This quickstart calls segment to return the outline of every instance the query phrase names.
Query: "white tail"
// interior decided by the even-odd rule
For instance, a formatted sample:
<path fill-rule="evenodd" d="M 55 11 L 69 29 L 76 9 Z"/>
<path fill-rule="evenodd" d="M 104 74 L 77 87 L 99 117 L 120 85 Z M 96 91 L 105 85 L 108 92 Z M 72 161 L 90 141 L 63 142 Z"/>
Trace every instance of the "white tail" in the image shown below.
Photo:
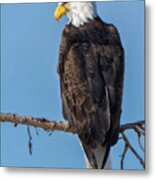
<path fill-rule="evenodd" d="M 97 162 L 96 162 L 98 169 L 101 169 L 102 168 L 102 164 L 105 156 L 106 150 L 106 148 L 101 145 L 99 145 L 98 148 L 94 149 L 93 152 L 94 155 Z M 109 154 L 105 164 L 104 169 L 107 170 L 109 169 L 110 170 L 112 169 L 112 165 L 111 160 L 110 151 Z M 81 141 L 79 140 L 80 145 L 83 150 L 85 158 L 86 166 L 88 168 L 92 168 L 91 164 L 90 164 L 88 159 L 85 153 L 85 149 L 84 151 Z"/>
<path fill-rule="evenodd" d="M 93 150 L 93 152 L 94 156 L 96 160 L 96 162 L 98 169 L 101 169 L 102 168 L 102 164 L 105 156 L 106 151 L 105 147 L 104 147 L 100 145 L 101 146 L 97 146 L 99 147 Z M 111 171 L 112 167 L 110 153 L 109 154 L 107 160 L 105 164 L 104 169 L 110 169 Z M 87 168 L 92 168 L 86 156 L 85 154 L 85 156 Z"/>

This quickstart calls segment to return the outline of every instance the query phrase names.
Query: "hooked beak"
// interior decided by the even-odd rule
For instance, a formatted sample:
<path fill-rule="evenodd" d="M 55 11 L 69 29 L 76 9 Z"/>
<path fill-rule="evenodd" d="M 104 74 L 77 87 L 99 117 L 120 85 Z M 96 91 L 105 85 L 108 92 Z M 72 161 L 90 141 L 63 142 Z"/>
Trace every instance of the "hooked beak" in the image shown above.
<path fill-rule="evenodd" d="M 56 9 L 54 15 L 56 20 L 59 21 L 60 18 L 67 13 L 69 9 L 65 6 L 63 5 L 59 5 Z"/>

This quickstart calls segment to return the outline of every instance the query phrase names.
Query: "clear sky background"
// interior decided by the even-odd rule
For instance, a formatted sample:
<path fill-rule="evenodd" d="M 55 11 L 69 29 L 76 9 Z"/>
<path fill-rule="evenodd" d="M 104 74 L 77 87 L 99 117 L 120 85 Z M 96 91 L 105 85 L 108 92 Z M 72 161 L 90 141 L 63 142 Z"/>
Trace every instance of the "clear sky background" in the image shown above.
<path fill-rule="evenodd" d="M 59 23 L 55 21 L 53 14 L 58 3 L 41 3 L 39 4 L 15 4 L 1 5 L 1 112 L 6 113 L 15 113 L 25 115 L 29 115 L 37 117 L 43 117 L 49 119 L 63 120 L 62 114 L 61 103 L 59 88 L 59 79 L 57 73 L 58 55 L 59 45 L 63 28 L 68 19 L 64 16 Z M 121 121 L 122 124 L 144 119 L 144 1 L 135 1 L 133 2 L 97 2 L 98 13 L 104 21 L 115 24 L 118 28 L 125 51 L 125 59 L 126 63 L 123 105 L 123 111 Z M 33 140 L 33 154 L 31 157 L 28 152 L 28 136 L 26 126 L 19 126 L 15 128 L 12 124 L 1 124 L 1 166 L 41 167 L 68 168 L 85 168 L 85 163 L 79 141 L 75 135 L 59 132 L 55 132 L 50 136 L 42 130 L 39 130 L 39 135 L 37 136 L 34 128 L 30 128 Z M 123 149 L 123 143 L 119 142 L 111 151 L 112 161 L 114 169 L 120 169 L 120 155 Z M 138 160 L 129 152 L 125 161 L 125 169 L 141 169 Z M 137 147 L 137 141 L 136 137 L 133 133 L 129 133 L 129 138 L 133 143 Z M 143 158 L 144 154 L 138 148 L 138 151 Z"/>

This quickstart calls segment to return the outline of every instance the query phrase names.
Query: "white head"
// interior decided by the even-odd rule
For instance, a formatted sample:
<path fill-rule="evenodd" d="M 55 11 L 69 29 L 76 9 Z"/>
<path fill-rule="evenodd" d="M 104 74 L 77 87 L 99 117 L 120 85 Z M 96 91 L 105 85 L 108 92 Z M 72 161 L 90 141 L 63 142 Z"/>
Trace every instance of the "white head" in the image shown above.
<path fill-rule="evenodd" d="M 62 16 L 66 14 L 69 20 L 69 24 L 70 23 L 76 27 L 78 27 L 85 24 L 86 23 L 90 20 L 95 19 L 93 18 L 97 17 L 97 13 L 96 6 L 95 2 L 66 2 L 62 3 L 59 3 L 59 4 L 55 12 L 55 16 L 56 20 L 59 20 L 61 17 Z"/>

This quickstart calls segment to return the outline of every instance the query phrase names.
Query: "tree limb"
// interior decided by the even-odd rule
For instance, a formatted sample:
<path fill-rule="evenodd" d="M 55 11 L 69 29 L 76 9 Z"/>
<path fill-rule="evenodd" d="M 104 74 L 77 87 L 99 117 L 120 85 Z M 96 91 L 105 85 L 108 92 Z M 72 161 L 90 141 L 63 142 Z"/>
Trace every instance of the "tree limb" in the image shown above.
<path fill-rule="evenodd" d="M 61 121 L 50 121 L 44 118 L 37 118 L 30 116 L 24 116 L 15 114 L 11 114 L 7 113 L 8 114 L 0 114 L 0 122 L 5 122 L 14 123 L 15 125 L 19 124 L 23 125 L 27 125 L 30 126 L 44 129 L 46 131 L 51 131 L 49 130 L 56 131 L 60 131 L 69 132 L 75 134 L 77 133 L 76 129 L 68 124 Z M 129 130 L 133 129 L 137 126 L 139 126 L 143 128 L 145 122 L 143 121 L 137 121 L 137 122 L 121 125 L 120 129 L 120 133 L 124 132 L 125 130 Z"/>
<path fill-rule="evenodd" d="M 0 114 L 0 122 L 5 122 L 14 123 L 15 125 L 19 124 L 23 125 L 27 125 L 30 126 L 44 129 L 46 131 L 60 131 L 69 132 L 74 134 L 77 133 L 76 129 L 73 127 L 72 127 L 66 123 L 65 123 L 61 121 L 57 122 L 59 121 L 51 121 L 47 120 L 44 118 L 35 118 L 31 116 L 23 116 L 15 114 Z"/>

